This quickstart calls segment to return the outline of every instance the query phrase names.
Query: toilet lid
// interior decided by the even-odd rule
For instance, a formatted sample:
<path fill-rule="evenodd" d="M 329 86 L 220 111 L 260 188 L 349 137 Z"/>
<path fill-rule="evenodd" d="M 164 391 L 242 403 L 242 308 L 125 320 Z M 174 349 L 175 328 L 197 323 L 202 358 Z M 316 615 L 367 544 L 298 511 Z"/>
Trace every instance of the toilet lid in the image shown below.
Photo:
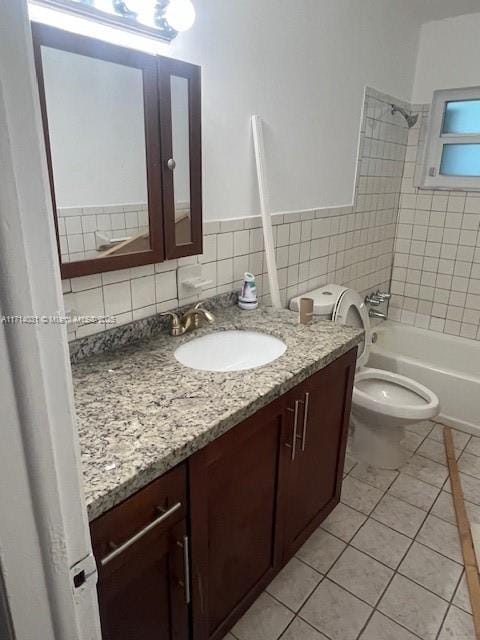
<path fill-rule="evenodd" d="M 339 298 L 333 312 L 332 320 L 337 324 L 352 326 L 356 328 L 362 328 L 365 332 L 365 337 L 358 347 L 357 364 L 357 368 L 365 365 L 368 359 L 369 353 L 369 335 L 370 323 L 367 309 L 364 301 L 355 290 L 347 289 Z"/>

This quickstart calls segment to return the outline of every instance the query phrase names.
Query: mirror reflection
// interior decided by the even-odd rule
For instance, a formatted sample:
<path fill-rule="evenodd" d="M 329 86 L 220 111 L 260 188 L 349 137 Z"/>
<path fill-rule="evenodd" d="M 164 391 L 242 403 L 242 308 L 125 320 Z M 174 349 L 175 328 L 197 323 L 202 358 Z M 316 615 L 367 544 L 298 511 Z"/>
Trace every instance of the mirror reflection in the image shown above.
<path fill-rule="evenodd" d="M 176 76 L 171 76 L 170 84 L 171 88 L 172 137 L 173 163 L 169 163 L 173 171 L 175 214 L 175 237 L 176 245 L 191 243 L 191 215 L 190 192 L 190 160 L 189 137 L 189 83 L 187 78 Z"/>
<path fill-rule="evenodd" d="M 53 176 L 62 262 L 108 257 L 150 249 L 143 84 L 142 70 L 53 48 L 42 46 L 41 51 Z"/>

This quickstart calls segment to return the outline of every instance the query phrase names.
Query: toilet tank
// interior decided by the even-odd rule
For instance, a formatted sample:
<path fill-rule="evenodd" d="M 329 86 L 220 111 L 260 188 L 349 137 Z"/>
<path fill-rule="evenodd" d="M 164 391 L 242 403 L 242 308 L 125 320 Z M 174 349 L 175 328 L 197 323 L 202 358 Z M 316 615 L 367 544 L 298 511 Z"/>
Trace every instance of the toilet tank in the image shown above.
<path fill-rule="evenodd" d="M 331 318 L 334 307 L 339 297 L 347 288 L 333 283 L 305 293 L 290 300 L 289 308 L 294 311 L 298 311 L 299 307 L 299 302 L 301 298 L 312 298 L 314 302 L 314 315 L 322 319 L 330 320 Z"/>

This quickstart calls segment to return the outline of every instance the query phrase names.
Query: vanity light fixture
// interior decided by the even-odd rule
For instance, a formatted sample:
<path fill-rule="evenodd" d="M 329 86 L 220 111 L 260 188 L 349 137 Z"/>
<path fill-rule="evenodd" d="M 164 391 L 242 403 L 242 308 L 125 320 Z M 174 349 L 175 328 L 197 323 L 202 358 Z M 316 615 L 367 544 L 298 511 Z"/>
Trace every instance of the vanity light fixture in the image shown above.
<path fill-rule="evenodd" d="M 31 4 L 38 5 L 94 21 L 98 23 L 163 40 L 169 42 L 175 38 L 178 33 L 190 29 L 195 19 L 195 10 L 191 0 L 30 0 Z"/>
<path fill-rule="evenodd" d="M 169 25 L 178 32 L 188 31 L 192 27 L 195 20 L 195 10 L 191 0 L 171 0 L 169 1 L 165 11 L 165 17 Z"/>

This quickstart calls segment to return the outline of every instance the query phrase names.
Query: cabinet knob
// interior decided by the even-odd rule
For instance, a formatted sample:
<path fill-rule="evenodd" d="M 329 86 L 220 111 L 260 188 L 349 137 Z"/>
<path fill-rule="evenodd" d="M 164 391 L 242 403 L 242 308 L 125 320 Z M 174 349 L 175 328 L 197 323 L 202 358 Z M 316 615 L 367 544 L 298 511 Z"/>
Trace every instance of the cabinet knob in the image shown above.
<path fill-rule="evenodd" d="M 167 167 L 172 171 L 174 171 L 176 167 L 176 163 L 174 159 L 172 158 L 170 158 L 167 162 Z"/>

